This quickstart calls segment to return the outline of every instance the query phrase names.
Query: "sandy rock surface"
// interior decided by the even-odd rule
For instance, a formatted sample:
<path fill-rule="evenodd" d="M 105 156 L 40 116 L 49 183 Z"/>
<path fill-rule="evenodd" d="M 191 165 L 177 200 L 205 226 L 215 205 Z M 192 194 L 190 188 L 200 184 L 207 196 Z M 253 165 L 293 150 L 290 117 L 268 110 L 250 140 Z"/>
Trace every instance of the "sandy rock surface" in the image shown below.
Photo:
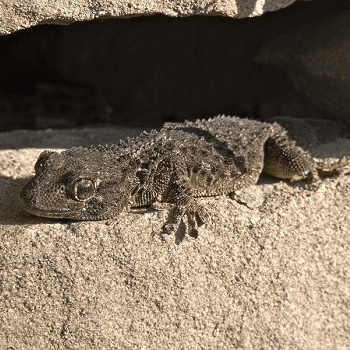
<path fill-rule="evenodd" d="M 350 176 L 326 179 L 316 186 L 263 178 L 249 192 L 237 194 L 243 205 L 227 196 L 204 198 L 200 202 L 210 208 L 213 220 L 201 232 L 197 240 L 187 237 L 178 247 L 174 243 L 174 237 L 161 234 L 161 227 L 167 216 L 167 212 L 140 214 L 124 213 L 118 219 L 96 222 L 76 222 L 38 218 L 26 213 L 19 207 L 18 195 L 22 187 L 33 174 L 33 165 L 43 148 L 62 148 L 93 143 L 111 143 L 113 139 L 130 135 L 130 130 L 121 131 L 84 129 L 79 131 L 17 132 L 0 134 L 0 202 L 0 348 L 17 350 L 82 349 L 332 349 L 346 349 L 350 341 L 350 233 Z M 350 155 L 349 140 L 344 139 L 313 149 L 314 155 Z"/>
<path fill-rule="evenodd" d="M 0 3 L 0 34 L 7 34 L 39 24 L 68 24 L 73 22 L 91 20 L 97 18 L 127 17 L 145 15 L 162 14 L 170 16 L 211 15 L 218 15 L 241 18 L 262 15 L 263 13 L 280 9 L 292 4 L 296 0 L 237 0 L 233 1 L 219 0 L 212 1 L 202 0 L 193 0 L 187 1 L 179 0 L 173 1 L 151 0 L 147 1 L 131 0 L 126 1 L 120 0 L 115 0 L 109 1 L 105 0 L 93 2 L 86 0 L 77 0 L 71 1 L 65 0 L 57 2 L 50 2 L 39 0 L 8 0 Z"/>

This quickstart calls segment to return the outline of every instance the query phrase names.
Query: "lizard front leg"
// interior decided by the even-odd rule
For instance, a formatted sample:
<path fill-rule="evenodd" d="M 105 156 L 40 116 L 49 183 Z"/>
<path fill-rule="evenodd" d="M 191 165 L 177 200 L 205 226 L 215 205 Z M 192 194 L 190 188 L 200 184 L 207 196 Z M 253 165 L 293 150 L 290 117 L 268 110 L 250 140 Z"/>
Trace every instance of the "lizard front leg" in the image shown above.
<path fill-rule="evenodd" d="M 205 224 L 209 217 L 209 216 L 203 206 L 199 205 L 194 198 L 188 197 L 184 203 L 179 204 L 179 202 L 175 203 L 175 207 L 168 220 L 164 225 L 163 228 L 164 231 L 169 234 L 176 233 L 181 226 L 184 225 L 183 229 L 184 229 L 181 239 L 188 233 L 191 237 L 198 238 L 198 228 L 204 224 Z M 181 193 L 177 193 L 177 195 L 181 196 Z"/>
<path fill-rule="evenodd" d="M 167 158 L 151 160 L 144 164 L 143 169 L 140 170 L 137 175 L 140 181 L 133 194 L 132 207 L 139 207 L 149 205 L 157 210 L 167 208 L 169 203 L 173 208 L 169 218 L 163 227 L 164 232 L 169 234 L 174 233 L 176 237 L 176 243 L 180 243 L 187 233 L 193 237 L 198 237 L 198 228 L 205 223 L 209 217 L 204 208 L 197 203 L 191 192 L 191 182 L 185 170 L 186 166 L 179 156 L 175 151 Z M 180 231 L 183 231 L 182 235 Z"/>
<path fill-rule="evenodd" d="M 163 227 L 164 232 L 170 234 L 174 233 L 176 237 L 176 244 L 180 243 L 186 234 L 188 234 L 192 237 L 197 238 L 198 236 L 199 227 L 205 224 L 209 220 L 209 216 L 204 207 L 199 204 L 195 198 L 193 198 L 191 191 L 191 184 L 188 178 L 180 176 L 176 176 L 170 184 L 168 194 L 164 199 L 164 201 L 175 205 L 175 206 L 169 218 Z"/>

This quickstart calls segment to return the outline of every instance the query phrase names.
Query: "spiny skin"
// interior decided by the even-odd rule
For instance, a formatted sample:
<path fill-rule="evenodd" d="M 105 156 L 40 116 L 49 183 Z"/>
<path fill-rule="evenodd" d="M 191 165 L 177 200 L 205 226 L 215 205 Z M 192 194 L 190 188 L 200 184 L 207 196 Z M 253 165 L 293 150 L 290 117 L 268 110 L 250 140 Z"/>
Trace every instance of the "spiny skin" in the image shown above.
<path fill-rule="evenodd" d="M 92 147 L 88 148 L 74 147 L 61 153 L 45 151 L 40 155 L 35 166 L 36 175 L 22 190 L 20 200 L 24 209 L 31 213 L 39 216 L 80 220 L 99 220 L 117 217 L 122 211 L 144 206 L 155 205 L 160 202 L 173 204 L 175 208 L 171 217 L 164 226 L 164 230 L 169 233 L 175 233 L 186 219 L 185 229 L 193 238 L 198 236 L 198 227 L 208 219 L 207 211 L 196 202 L 196 197 L 226 194 L 246 188 L 256 183 L 261 173 L 284 179 L 318 179 L 318 174 L 328 167 L 331 174 L 345 164 L 340 162 L 330 168 L 327 164 L 318 164 L 288 136 L 288 132 L 276 123 L 272 124 L 233 117 L 219 116 L 212 119 L 186 123 L 167 123 L 159 132 L 143 133 L 139 136 L 120 141 L 119 145 Z"/>

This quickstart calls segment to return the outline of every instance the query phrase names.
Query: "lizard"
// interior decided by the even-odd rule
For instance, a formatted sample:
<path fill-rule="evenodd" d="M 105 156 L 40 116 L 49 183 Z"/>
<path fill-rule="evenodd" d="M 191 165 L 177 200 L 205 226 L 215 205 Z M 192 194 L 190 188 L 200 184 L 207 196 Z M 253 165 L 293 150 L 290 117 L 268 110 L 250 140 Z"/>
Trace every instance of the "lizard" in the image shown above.
<path fill-rule="evenodd" d="M 206 223 L 210 217 L 206 208 L 197 202 L 196 197 L 224 195 L 248 188 L 256 183 L 262 173 L 277 178 L 295 181 L 304 180 L 315 182 L 320 181 L 320 176 L 331 175 L 338 175 L 347 171 L 350 163 L 348 156 L 332 162 L 314 160 L 307 151 L 298 146 L 286 129 L 276 122 L 271 123 L 248 119 L 220 115 L 213 118 L 181 123 L 166 123 L 160 131 L 144 132 L 137 137 L 120 140 L 119 144 L 108 146 L 73 147 L 60 153 L 46 150 L 41 153 L 35 165 L 35 175 L 20 192 L 20 203 L 25 210 L 37 216 L 78 220 L 101 220 L 115 218 L 122 212 L 150 206 L 156 209 L 167 204 L 174 207 L 163 227 L 163 232 L 175 234 L 181 225 L 185 227 L 184 233 L 196 238 L 200 226 Z"/>

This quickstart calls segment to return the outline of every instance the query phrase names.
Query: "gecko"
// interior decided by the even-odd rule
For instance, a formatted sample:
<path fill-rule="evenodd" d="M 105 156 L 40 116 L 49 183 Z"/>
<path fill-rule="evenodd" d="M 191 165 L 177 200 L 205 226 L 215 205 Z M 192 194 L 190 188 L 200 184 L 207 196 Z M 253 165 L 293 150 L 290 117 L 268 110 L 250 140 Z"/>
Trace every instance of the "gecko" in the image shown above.
<path fill-rule="evenodd" d="M 162 204 L 172 205 L 173 209 L 163 227 L 163 231 L 170 234 L 175 233 L 183 222 L 185 229 L 184 233 L 196 238 L 200 227 L 210 219 L 207 208 L 197 202 L 197 198 L 229 194 L 255 185 L 262 173 L 279 179 L 318 181 L 325 175 L 338 175 L 347 171 L 350 163 L 348 156 L 332 163 L 314 160 L 306 150 L 302 149 L 283 127 L 277 122 L 271 123 L 243 118 L 220 115 L 213 118 L 181 123 L 166 123 L 160 131 L 144 132 L 136 137 L 123 139 L 117 144 L 109 146 L 73 147 L 60 153 L 46 150 L 41 153 L 35 165 L 35 175 L 22 190 L 20 194 L 20 203 L 25 210 L 37 216 L 78 220 L 101 220 L 117 218 L 121 212 L 144 207 L 160 208 Z"/>

